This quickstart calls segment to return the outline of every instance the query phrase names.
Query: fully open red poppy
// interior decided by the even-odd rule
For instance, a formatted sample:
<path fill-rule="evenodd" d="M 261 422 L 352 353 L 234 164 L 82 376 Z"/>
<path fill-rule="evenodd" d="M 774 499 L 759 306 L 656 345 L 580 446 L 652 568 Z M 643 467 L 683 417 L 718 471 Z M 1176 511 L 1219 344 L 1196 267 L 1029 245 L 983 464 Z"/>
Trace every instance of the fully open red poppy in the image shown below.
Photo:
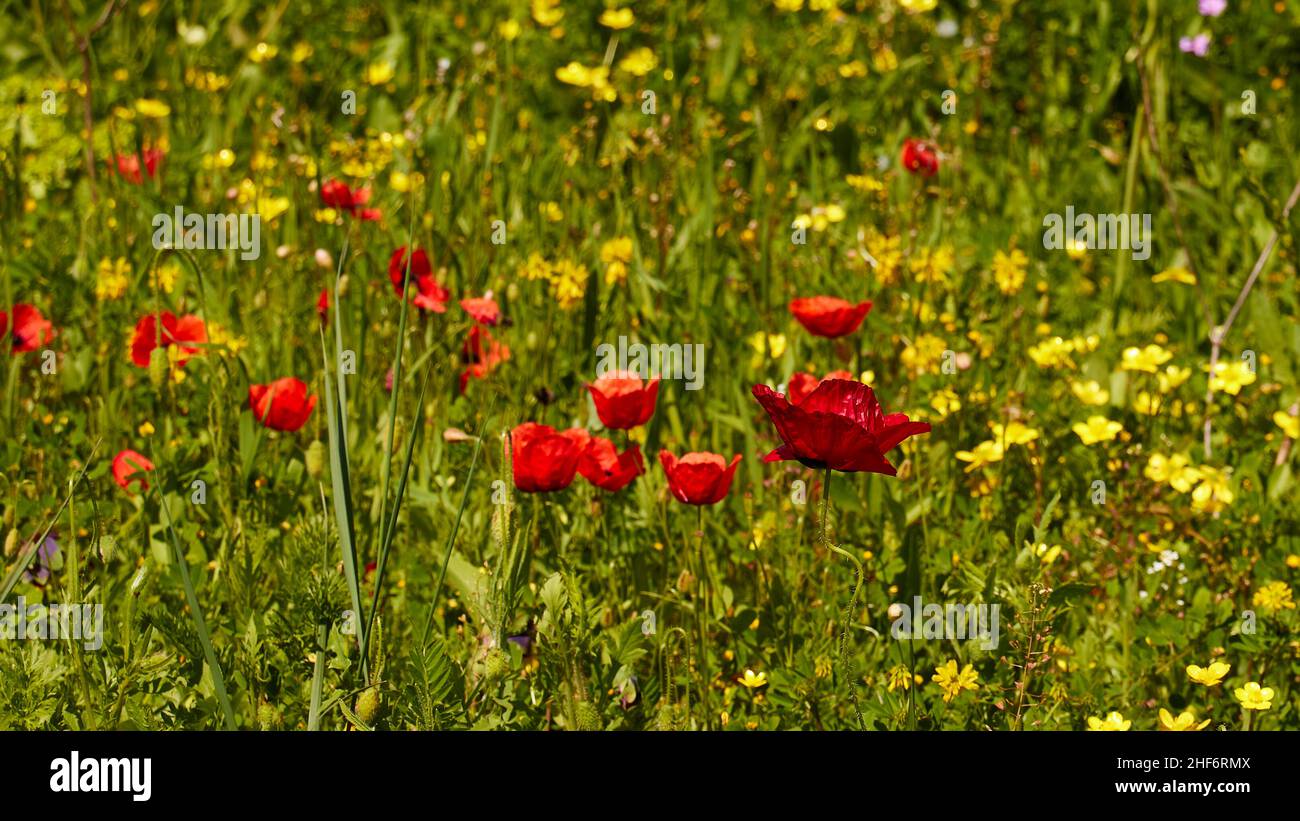
<path fill-rule="evenodd" d="M 645 424 L 654 412 L 657 400 L 660 380 L 656 377 L 646 383 L 638 376 L 628 371 L 614 371 L 586 386 L 592 395 L 598 416 L 605 427 L 612 429 L 629 429 Z"/>
<path fill-rule="evenodd" d="M 911 421 L 902 413 L 884 414 L 872 389 L 862 383 L 828 378 L 799 404 L 791 404 L 780 394 L 765 385 L 754 385 L 752 393 L 767 412 L 784 443 L 765 457 L 764 462 L 796 460 L 811 468 L 826 468 L 846 472 L 873 472 L 894 476 L 897 470 L 883 456 L 909 436 L 930 432 L 931 426 L 927 423 Z"/>
<path fill-rule="evenodd" d="M 800 404 L 819 385 L 824 381 L 830 379 L 838 379 L 853 380 L 852 374 L 847 371 L 837 370 L 827 374 L 824 378 L 819 380 L 815 375 L 805 372 L 797 372 L 790 377 L 787 386 L 789 401 L 794 404 Z"/>
<path fill-rule="evenodd" d="M 149 484 L 144 474 L 155 469 L 154 464 L 140 453 L 127 449 L 119 452 L 114 458 L 112 464 L 112 472 L 115 482 L 121 487 L 129 490 L 131 482 L 139 482 L 142 491 L 148 491 Z"/>
<path fill-rule="evenodd" d="M 632 444 L 622 455 L 618 454 L 614 443 L 606 438 L 592 437 L 590 443 L 580 458 L 577 471 L 592 484 L 607 491 L 615 492 L 627 486 L 638 476 L 645 472 L 644 462 L 638 445 Z"/>
<path fill-rule="evenodd" d="M 417 288 L 417 293 L 412 296 L 411 303 L 421 309 L 443 314 L 446 310 L 446 304 L 451 298 L 451 292 L 439 285 L 433 274 L 426 252 L 422 249 L 417 249 L 412 253 L 410 262 L 409 283 Z M 407 246 L 402 246 L 392 253 L 389 263 L 389 274 L 395 293 L 400 297 L 403 291 L 403 284 L 407 276 L 405 255 Z"/>
<path fill-rule="evenodd" d="M 167 310 L 161 314 L 161 343 L 163 347 L 179 346 L 181 354 L 177 359 L 177 364 L 183 364 L 188 357 L 201 352 L 201 348 L 190 343 L 207 343 L 205 322 L 196 315 L 186 315 L 179 318 Z M 158 315 L 151 313 L 142 317 L 135 327 L 131 346 L 132 362 L 139 367 L 148 367 L 151 353 L 159 345 Z"/>
<path fill-rule="evenodd" d="M 566 488 L 572 483 L 581 457 L 590 442 L 590 435 L 584 430 L 575 428 L 560 432 L 549 426 L 527 421 L 512 430 L 512 450 L 513 476 L 516 488 L 524 492 L 551 492 Z"/>
<path fill-rule="evenodd" d="M 901 153 L 901 162 L 905 169 L 911 173 L 931 178 L 939 169 L 939 157 L 938 152 L 934 145 L 926 141 L 913 138 L 909 138 L 904 143 Z"/>
<path fill-rule="evenodd" d="M 308 395 L 308 386 L 295 377 L 285 377 L 266 385 L 249 385 L 249 404 L 255 418 L 269 428 L 282 431 L 296 431 L 304 425 L 317 403 L 317 395 Z"/>
<path fill-rule="evenodd" d="M 12 328 L 10 328 L 10 316 L 0 309 L 0 339 L 11 335 L 11 353 L 15 354 L 35 350 L 39 347 L 52 341 L 54 334 L 51 322 L 43 317 L 39 310 L 32 305 L 20 303 L 12 306 Z"/>
<path fill-rule="evenodd" d="M 679 459 L 666 450 L 660 450 L 658 456 L 668 480 L 669 488 L 673 496 L 682 502 L 695 505 L 710 505 L 721 501 L 728 493 L 741 455 L 735 455 L 729 465 L 722 455 L 705 452 L 694 452 L 685 454 Z"/>
<path fill-rule="evenodd" d="M 811 334 L 833 339 L 856 331 L 873 305 L 870 301 L 864 301 L 855 305 L 839 298 L 828 296 L 815 296 L 793 299 L 788 307 L 794 316 Z"/>

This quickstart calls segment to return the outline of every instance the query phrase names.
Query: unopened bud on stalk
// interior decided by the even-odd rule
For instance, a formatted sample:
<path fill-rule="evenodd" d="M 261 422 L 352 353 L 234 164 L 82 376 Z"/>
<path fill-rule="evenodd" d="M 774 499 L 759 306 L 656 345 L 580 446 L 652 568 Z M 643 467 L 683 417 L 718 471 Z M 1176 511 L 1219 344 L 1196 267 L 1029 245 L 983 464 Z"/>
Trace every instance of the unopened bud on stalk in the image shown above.
<path fill-rule="evenodd" d="M 99 540 L 99 553 L 102 560 L 105 564 L 112 562 L 117 553 L 117 543 L 115 538 L 111 535 L 107 534 L 102 534 Z"/>
<path fill-rule="evenodd" d="M 4 543 L 3 554 L 6 559 L 10 558 L 16 553 L 19 542 L 19 535 L 16 528 L 11 528 L 7 535 Z"/>
<path fill-rule="evenodd" d="M 368 726 L 373 726 L 375 721 L 381 716 L 383 708 L 381 695 L 377 686 L 368 688 L 361 693 L 356 701 L 355 712 L 362 722 Z"/>
<path fill-rule="evenodd" d="M 323 474 L 325 470 L 327 454 L 324 444 L 319 440 L 313 440 L 305 451 L 305 463 L 308 476 L 318 480 Z"/>
<path fill-rule="evenodd" d="M 591 732 L 603 730 L 603 719 L 598 709 L 590 701 L 581 701 L 576 704 L 577 730 Z"/>
<path fill-rule="evenodd" d="M 156 390 L 160 390 L 166 382 L 169 370 L 169 363 L 165 347 L 161 346 L 154 348 L 150 355 L 148 370 L 150 383 Z"/>

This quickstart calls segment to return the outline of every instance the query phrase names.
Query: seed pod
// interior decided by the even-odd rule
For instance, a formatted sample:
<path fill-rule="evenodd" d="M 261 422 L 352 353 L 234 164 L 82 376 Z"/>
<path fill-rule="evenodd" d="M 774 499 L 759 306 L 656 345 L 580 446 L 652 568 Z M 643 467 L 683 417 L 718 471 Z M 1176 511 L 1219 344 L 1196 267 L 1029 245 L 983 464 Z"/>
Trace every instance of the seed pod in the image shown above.
<path fill-rule="evenodd" d="M 378 686 L 366 688 L 358 697 L 355 707 L 355 712 L 358 718 L 368 726 L 373 726 L 375 721 L 380 717 L 383 711 L 382 700 Z"/>
<path fill-rule="evenodd" d="M 99 553 L 102 561 L 106 564 L 111 563 L 117 553 L 117 543 L 114 536 L 107 534 L 102 534 L 99 539 Z"/>
<path fill-rule="evenodd" d="M 590 701 L 581 701 L 576 703 L 577 725 L 577 730 L 588 732 L 599 731 L 603 729 L 603 719 L 596 707 Z"/>
<path fill-rule="evenodd" d="M 168 356 L 165 348 L 160 346 L 151 351 L 148 368 L 148 372 L 150 383 L 156 390 L 160 390 L 165 383 L 168 376 L 169 368 Z"/>
<path fill-rule="evenodd" d="M 509 655 L 499 647 L 494 647 L 488 653 L 484 662 L 484 678 L 490 683 L 495 683 L 509 674 L 511 668 Z"/>
<path fill-rule="evenodd" d="M 3 554 L 6 559 L 11 558 L 17 551 L 20 537 L 17 528 L 11 528 L 7 535 L 4 543 Z"/>
<path fill-rule="evenodd" d="M 283 725 L 283 716 L 274 706 L 267 702 L 264 702 L 258 706 L 258 721 L 260 729 L 264 731 L 271 731 L 281 729 Z"/>
<path fill-rule="evenodd" d="M 317 479 L 321 477 L 325 470 L 327 458 L 324 444 L 319 440 L 313 440 L 305 451 L 305 463 L 307 472 L 310 477 Z"/>

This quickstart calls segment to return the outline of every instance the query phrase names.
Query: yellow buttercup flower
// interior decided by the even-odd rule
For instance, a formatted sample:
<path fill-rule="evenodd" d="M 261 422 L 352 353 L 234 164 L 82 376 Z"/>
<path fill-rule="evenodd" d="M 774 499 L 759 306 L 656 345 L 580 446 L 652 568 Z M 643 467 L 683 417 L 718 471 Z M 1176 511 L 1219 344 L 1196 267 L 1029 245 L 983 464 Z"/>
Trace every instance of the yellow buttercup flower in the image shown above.
<path fill-rule="evenodd" d="M 1186 671 L 1190 679 L 1194 682 L 1208 687 L 1220 684 L 1231 668 L 1230 664 L 1223 662 L 1216 661 L 1203 668 L 1196 665 L 1187 666 Z"/>
<path fill-rule="evenodd" d="M 752 690 L 767 685 L 767 674 L 764 672 L 755 673 L 753 670 L 747 669 L 740 679 L 740 683 L 747 688 Z"/>
<path fill-rule="evenodd" d="M 124 258 L 119 258 L 115 261 L 105 258 L 98 263 L 95 290 L 96 298 L 102 300 L 116 300 L 124 294 L 129 285 L 130 263 Z"/>
<path fill-rule="evenodd" d="M 1028 349 L 1027 353 L 1038 366 L 1047 368 L 1073 367 L 1073 361 L 1070 355 L 1075 349 L 1074 343 L 1058 336 L 1047 339 Z"/>
<path fill-rule="evenodd" d="M 552 27 L 559 23 L 565 14 L 564 9 L 560 7 L 560 0 L 531 0 L 531 12 L 534 20 L 540 25 L 546 28 Z"/>
<path fill-rule="evenodd" d="M 171 109 L 167 104 L 161 101 L 152 99 L 141 99 L 136 101 L 135 106 L 135 110 L 141 115 L 149 118 L 158 119 L 166 118 L 170 113 Z"/>
<path fill-rule="evenodd" d="M 1013 247 L 1008 254 L 1000 250 L 996 252 L 992 264 L 995 281 L 1003 294 L 1010 295 L 1018 293 L 1024 283 L 1028 258 L 1022 251 Z"/>
<path fill-rule="evenodd" d="M 1203 466 L 1198 469 L 1200 483 L 1192 493 L 1192 509 L 1199 512 L 1217 513 L 1231 504 L 1236 497 L 1231 488 L 1228 472 L 1207 466 Z"/>
<path fill-rule="evenodd" d="M 1072 427 L 1072 431 L 1076 433 L 1085 445 L 1111 440 L 1122 431 L 1122 424 L 1100 415 L 1093 415 L 1085 422 L 1075 423 Z"/>
<path fill-rule="evenodd" d="M 1273 414 L 1272 419 L 1277 426 L 1282 429 L 1283 433 L 1290 439 L 1300 439 L 1300 418 L 1292 415 L 1284 411 L 1279 410 Z"/>
<path fill-rule="evenodd" d="M 957 661 L 951 658 L 945 665 L 936 668 L 936 672 L 932 679 L 943 691 L 943 702 L 950 702 L 965 690 L 976 690 L 980 687 L 977 682 L 979 677 L 972 664 L 968 663 L 958 672 Z"/>
<path fill-rule="evenodd" d="M 1174 266 L 1152 276 L 1151 280 L 1153 283 L 1174 282 L 1190 285 L 1196 285 L 1196 280 L 1195 275 L 1187 269 L 1181 266 Z"/>
<path fill-rule="evenodd" d="M 1076 398 L 1087 405 L 1104 405 L 1110 400 L 1110 392 L 1101 387 L 1097 380 L 1087 382 L 1075 381 L 1070 381 L 1070 388 Z"/>
<path fill-rule="evenodd" d="M 1270 613 L 1287 609 L 1295 609 L 1296 605 L 1292 598 L 1292 589 L 1283 581 L 1274 581 L 1267 584 L 1255 592 L 1252 601 L 1253 605 L 1261 608 Z"/>
<path fill-rule="evenodd" d="M 260 42 L 249 52 L 249 58 L 255 63 L 262 63 L 273 59 L 278 53 L 278 47 L 264 42 Z"/>
<path fill-rule="evenodd" d="M 939 415 L 939 419 L 944 419 L 962 408 L 961 402 L 956 392 L 949 388 L 944 388 L 934 394 L 931 398 L 930 405 Z"/>
<path fill-rule="evenodd" d="M 1167 731 L 1195 731 L 1203 729 L 1210 723 L 1209 718 L 1197 724 L 1194 713 L 1187 711 L 1183 711 L 1175 718 L 1168 710 L 1161 708 L 1158 715 L 1159 729 Z"/>
<path fill-rule="evenodd" d="M 381 60 L 372 63 L 366 68 L 364 79 L 368 84 L 378 86 L 386 84 L 392 80 L 395 74 L 395 66 L 387 61 Z"/>
<path fill-rule="evenodd" d="M 1159 345 L 1151 344 L 1144 348 L 1130 347 L 1123 350 L 1121 368 L 1125 370 L 1156 373 L 1159 366 L 1163 364 L 1172 358 L 1172 354 Z"/>
<path fill-rule="evenodd" d="M 1167 483 L 1180 493 L 1188 493 L 1200 478 L 1200 472 L 1190 464 L 1189 458 L 1183 454 L 1175 454 L 1168 457 L 1158 453 L 1152 454 L 1144 471 L 1144 475 L 1153 481 Z"/>
<path fill-rule="evenodd" d="M 139 435 L 146 437 L 151 436 L 155 431 L 154 427 L 147 419 L 139 425 L 138 430 Z"/>
<path fill-rule="evenodd" d="M 618 69 L 638 77 L 646 76 L 658 66 L 657 57 L 651 49 L 642 47 L 631 50 L 618 64 Z"/>
<path fill-rule="evenodd" d="M 1168 394 L 1183 384 L 1190 378 L 1191 372 L 1190 368 L 1181 368 L 1176 365 L 1170 364 L 1157 375 L 1159 390 L 1162 394 Z"/>
<path fill-rule="evenodd" d="M 933 10 L 937 5 L 937 0 L 898 0 L 903 9 L 910 13 L 921 13 Z"/>
<path fill-rule="evenodd" d="M 1274 693 L 1273 689 L 1269 687 L 1263 687 L 1257 682 L 1250 681 L 1243 687 L 1235 689 L 1234 694 L 1244 709 L 1262 711 L 1270 709 Z"/>
<path fill-rule="evenodd" d="M 990 422 L 989 426 L 992 431 L 994 441 L 1007 445 L 1025 445 L 1039 438 L 1039 431 L 1020 422 L 1014 420 L 1005 425 L 999 422 Z"/>
<path fill-rule="evenodd" d="M 1120 712 L 1116 711 L 1112 711 L 1103 719 L 1096 717 L 1087 718 L 1088 730 L 1093 731 L 1128 731 L 1131 726 L 1131 720 L 1126 720 Z"/>
<path fill-rule="evenodd" d="M 1209 381 L 1211 390 L 1234 396 L 1238 395 L 1242 387 L 1251 384 L 1256 381 L 1256 375 L 1245 360 L 1231 362 L 1217 361 L 1212 370 L 1207 363 L 1202 369 L 1211 374 Z"/>
<path fill-rule="evenodd" d="M 626 29 L 632 25 L 634 21 L 634 14 L 631 8 L 623 8 L 621 9 L 607 9 L 602 13 L 598 19 L 599 23 L 604 26 L 611 29 L 618 30 Z"/>
<path fill-rule="evenodd" d="M 982 442 L 971 451 L 959 451 L 955 454 L 957 459 L 963 461 L 972 463 L 964 470 L 968 473 L 1001 460 L 1004 454 L 1003 446 L 998 441 L 990 440 Z"/>

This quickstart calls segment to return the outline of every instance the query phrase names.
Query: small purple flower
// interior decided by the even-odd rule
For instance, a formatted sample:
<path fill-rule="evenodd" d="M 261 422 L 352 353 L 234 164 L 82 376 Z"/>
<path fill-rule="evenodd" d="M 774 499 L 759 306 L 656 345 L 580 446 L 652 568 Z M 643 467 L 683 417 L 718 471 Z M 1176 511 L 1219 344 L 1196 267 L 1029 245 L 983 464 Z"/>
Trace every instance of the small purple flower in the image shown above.
<path fill-rule="evenodd" d="M 1207 54 L 1211 38 L 1209 34 L 1202 33 L 1192 37 L 1182 37 L 1179 41 L 1180 52 L 1191 53 L 1198 57 L 1203 57 Z"/>
<path fill-rule="evenodd" d="M 1226 10 L 1227 4 L 1227 0 L 1199 0 L 1198 7 L 1199 13 L 1203 16 L 1214 17 L 1218 17 Z"/>
<path fill-rule="evenodd" d="M 32 567 L 24 573 L 24 580 L 41 585 L 50 577 L 50 567 L 54 557 L 58 555 L 59 549 L 54 533 L 50 533 L 43 544 L 38 550 Z"/>

